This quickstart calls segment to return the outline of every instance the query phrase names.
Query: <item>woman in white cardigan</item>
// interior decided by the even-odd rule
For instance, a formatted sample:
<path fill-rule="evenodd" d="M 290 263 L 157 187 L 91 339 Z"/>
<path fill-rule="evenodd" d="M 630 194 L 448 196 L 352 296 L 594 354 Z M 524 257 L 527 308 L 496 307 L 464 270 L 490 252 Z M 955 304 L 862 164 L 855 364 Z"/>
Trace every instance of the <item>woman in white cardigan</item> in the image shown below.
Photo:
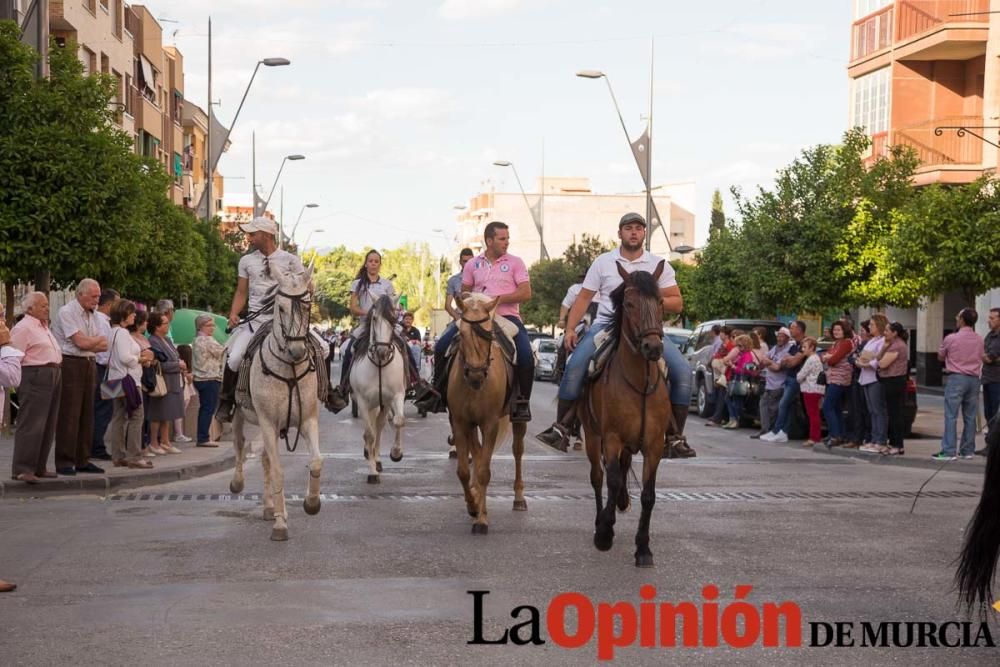
<path fill-rule="evenodd" d="M 143 421 L 144 417 L 141 393 L 142 366 L 153 361 L 153 354 L 150 350 L 140 351 L 140 347 L 127 329 L 135 320 L 135 305 L 130 301 L 122 299 L 112 309 L 110 316 L 112 329 L 109 335 L 109 357 L 107 377 L 101 379 L 110 382 L 121 381 L 122 394 L 114 399 L 112 419 L 105 436 L 105 445 L 111 453 L 114 465 L 118 467 L 141 468 L 151 468 L 153 463 L 143 457 L 141 451 Z"/>
<path fill-rule="evenodd" d="M 810 448 L 821 440 L 821 425 L 820 406 L 825 390 L 825 385 L 819 384 L 818 379 L 823 370 L 823 365 L 817 352 L 817 342 L 815 338 L 807 337 L 802 340 L 802 349 L 806 356 L 802 369 L 798 373 L 796 377 L 799 383 L 809 422 L 809 438 L 803 445 Z"/>

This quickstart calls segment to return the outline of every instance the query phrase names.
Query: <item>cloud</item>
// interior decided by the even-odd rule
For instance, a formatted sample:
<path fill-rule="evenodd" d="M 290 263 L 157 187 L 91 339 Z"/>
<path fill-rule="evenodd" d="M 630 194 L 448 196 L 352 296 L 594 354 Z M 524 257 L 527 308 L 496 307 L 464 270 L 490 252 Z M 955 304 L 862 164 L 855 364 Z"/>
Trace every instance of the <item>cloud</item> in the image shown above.
<path fill-rule="evenodd" d="M 514 11 L 525 4 L 524 0 L 444 0 L 438 10 L 438 14 L 444 19 L 454 21 L 478 19 L 495 16 Z"/>

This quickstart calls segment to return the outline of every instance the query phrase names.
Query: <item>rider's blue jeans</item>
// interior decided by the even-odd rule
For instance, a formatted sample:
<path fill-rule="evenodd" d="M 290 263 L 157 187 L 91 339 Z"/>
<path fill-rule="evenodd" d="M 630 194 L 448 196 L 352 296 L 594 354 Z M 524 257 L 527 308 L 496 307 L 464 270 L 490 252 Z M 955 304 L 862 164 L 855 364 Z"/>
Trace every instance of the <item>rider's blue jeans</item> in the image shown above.
<path fill-rule="evenodd" d="M 579 341 L 572 354 L 567 361 L 558 396 L 560 400 L 575 401 L 581 394 L 589 363 L 596 351 L 594 337 L 610 324 L 595 324 Z M 667 366 L 670 383 L 670 399 L 672 404 L 686 406 L 690 405 L 691 395 L 691 370 L 688 362 L 669 338 L 663 337 L 663 358 Z"/>

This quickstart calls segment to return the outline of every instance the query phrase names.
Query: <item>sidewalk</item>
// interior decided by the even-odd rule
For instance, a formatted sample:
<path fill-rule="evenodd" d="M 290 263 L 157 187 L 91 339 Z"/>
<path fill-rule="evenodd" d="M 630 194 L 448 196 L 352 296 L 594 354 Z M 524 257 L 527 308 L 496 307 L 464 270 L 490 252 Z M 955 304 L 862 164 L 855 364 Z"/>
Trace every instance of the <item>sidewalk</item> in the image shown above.
<path fill-rule="evenodd" d="M 219 448 L 197 448 L 194 443 L 178 446 L 183 452 L 175 455 L 159 456 L 152 459 L 154 467 L 150 469 L 135 469 L 114 467 L 111 461 L 92 461 L 104 470 L 104 474 L 79 474 L 75 476 L 41 480 L 37 485 L 30 485 L 10 479 L 13 450 L 13 436 L 0 436 L 0 499 L 35 497 L 88 493 L 107 494 L 113 490 L 165 483 L 204 476 L 232 468 L 236 459 L 231 442 L 228 438 L 219 442 Z M 48 470 L 54 470 L 51 454 Z"/>

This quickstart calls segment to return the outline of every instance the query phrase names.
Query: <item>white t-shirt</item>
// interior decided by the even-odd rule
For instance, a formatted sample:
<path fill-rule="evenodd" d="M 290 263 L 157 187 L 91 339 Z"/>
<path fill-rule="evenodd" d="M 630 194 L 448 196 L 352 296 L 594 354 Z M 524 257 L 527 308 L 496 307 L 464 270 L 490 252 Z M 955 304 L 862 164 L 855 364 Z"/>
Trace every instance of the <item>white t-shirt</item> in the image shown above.
<path fill-rule="evenodd" d="M 614 316 L 610 295 L 623 282 L 616 265 L 620 264 L 628 274 L 641 269 L 652 274 L 663 259 L 647 251 L 636 260 L 628 260 L 621 256 L 620 247 L 599 256 L 590 267 L 581 287 L 595 292 L 595 299 L 599 304 L 598 314 L 594 324 L 601 325 L 611 322 Z M 668 262 L 664 262 L 664 268 L 658 281 L 660 290 L 677 285 L 674 270 Z"/>
<path fill-rule="evenodd" d="M 265 257 L 258 249 L 243 256 L 239 262 L 238 273 L 239 277 L 248 279 L 249 283 L 248 306 L 250 313 L 254 313 L 262 309 L 265 296 L 277 284 L 277 272 L 288 273 L 297 273 L 305 270 L 299 257 L 284 250 L 277 250 L 270 255 Z M 270 275 L 265 271 L 270 268 Z"/>
<path fill-rule="evenodd" d="M 376 282 L 367 284 L 367 289 L 361 289 L 361 284 L 359 279 L 355 279 L 351 284 L 350 291 L 358 294 L 358 304 L 360 309 L 367 314 L 370 309 L 381 296 L 387 295 L 395 302 L 397 298 L 392 283 L 388 280 L 380 278 Z"/>
<path fill-rule="evenodd" d="M 108 335 L 109 345 L 108 380 L 119 380 L 130 374 L 138 386 L 141 381 L 142 370 L 139 359 L 140 347 L 129 331 L 120 327 L 113 327 Z"/>
<path fill-rule="evenodd" d="M 561 304 L 561 306 L 568 309 L 572 307 L 578 297 L 580 292 L 583 287 L 583 283 L 577 283 L 570 286 Z"/>

